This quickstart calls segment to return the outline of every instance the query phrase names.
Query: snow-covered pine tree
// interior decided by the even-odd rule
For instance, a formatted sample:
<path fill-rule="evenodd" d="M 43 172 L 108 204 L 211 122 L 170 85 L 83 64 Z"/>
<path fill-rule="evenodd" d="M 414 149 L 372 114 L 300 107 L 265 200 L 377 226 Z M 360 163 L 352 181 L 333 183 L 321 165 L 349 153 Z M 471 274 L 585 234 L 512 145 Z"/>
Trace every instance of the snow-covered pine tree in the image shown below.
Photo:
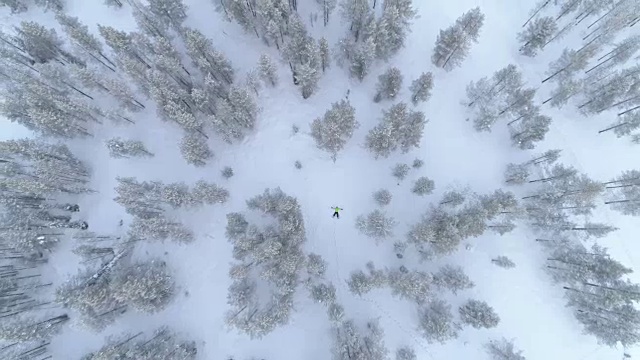
<path fill-rule="evenodd" d="M 416 17 L 417 12 L 412 6 L 412 0 L 396 0 L 394 1 L 385 1 L 383 8 L 382 15 L 376 24 L 375 33 L 376 57 L 385 61 L 398 52 L 404 45 L 406 37 L 410 30 L 412 20 Z"/>
<path fill-rule="evenodd" d="M 480 12 L 479 6 L 467 12 L 457 19 L 455 24 L 445 30 L 441 30 L 438 36 L 432 57 L 432 63 L 438 67 L 445 69 L 446 71 L 450 71 L 459 66 L 466 57 L 470 49 L 472 42 L 477 42 L 480 30 L 484 22 L 484 14 Z"/>
<path fill-rule="evenodd" d="M 458 291 L 473 288 L 475 285 L 465 273 L 461 266 L 444 265 L 436 272 L 432 274 L 433 284 L 440 289 L 451 291 L 455 295 Z"/>
<path fill-rule="evenodd" d="M 372 9 L 367 0 L 347 0 L 339 3 L 340 9 L 340 13 L 345 23 L 350 23 L 349 31 L 354 41 L 357 42 L 371 34 L 365 34 L 369 31 L 366 29 L 374 20 L 375 16 Z"/>
<path fill-rule="evenodd" d="M 93 360 L 114 359 L 124 357 L 130 357 L 142 360 L 152 359 L 165 360 L 175 359 L 186 360 L 195 360 L 197 355 L 197 349 L 195 341 L 191 341 L 179 338 L 175 333 L 168 328 L 164 327 L 154 331 L 152 336 L 147 339 L 143 338 L 138 339 L 142 334 L 141 332 L 136 334 L 123 334 L 119 336 L 108 338 L 105 344 L 99 349 L 83 356 L 81 360 Z"/>
<path fill-rule="evenodd" d="M 560 57 L 556 60 L 550 63 L 548 72 L 549 76 L 541 81 L 543 83 L 552 80 L 558 81 L 559 79 L 566 78 L 570 78 L 580 71 L 584 70 L 588 65 L 591 58 L 596 55 L 603 45 L 602 41 L 597 43 L 591 44 L 585 47 L 582 51 L 570 49 L 564 49 Z"/>
<path fill-rule="evenodd" d="M 512 260 L 505 256 L 499 256 L 494 259 L 491 260 L 494 264 L 500 267 L 507 269 L 512 268 L 516 266 L 514 262 Z"/>
<path fill-rule="evenodd" d="M 325 285 L 327 284 L 319 284 L 312 287 L 310 291 L 311 293 L 311 297 L 314 301 L 328 305 L 336 301 L 336 290 L 334 284 Z"/>
<path fill-rule="evenodd" d="M 117 137 L 107 140 L 106 145 L 112 157 L 117 158 L 140 157 L 152 157 L 155 155 L 153 153 L 149 152 L 141 141 L 133 140 L 125 140 Z"/>
<path fill-rule="evenodd" d="M 431 71 L 426 73 L 422 73 L 418 78 L 414 80 L 409 88 L 411 95 L 411 100 L 414 106 L 420 102 L 424 102 L 428 101 L 431 96 L 431 91 L 433 87 L 433 77 Z"/>
<path fill-rule="evenodd" d="M 283 56 L 289 63 L 292 72 L 294 84 L 300 86 L 302 95 L 304 99 L 308 98 L 314 93 L 317 88 L 317 84 L 321 75 L 321 63 L 320 50 L 314 38 L 310 36 L 302 20 L 296 15 L 291 17 L 289 24 L 289 33 L 290 35 L 283 48 Z"/>
<path fill-rule="evenodd" d="M 199 31 L 191 28 L 187 28 L 181 32 L 188 52 L 194 64 L 204 75 L 211 74 L 217 81 L 225 83 L 228 85 L 233 84 L 235 73 L 231 63 L 224 54 L 214 48 L 212 41 Z"/>
<path fill-rule="evenodd" d="M 328 42 L 324 37 L 318 40 L 318 42 L 321 64 L 322 71 L 325 73 L 326 69 L 330 68 L 331 62 L 331 55 Z M 321 0 L 324 1 L 332 1 L 330 0 Z"/>
<path fill-rule="evenodd" d="M 268 55 L 262 54 L 259 59 L 258 66 L 260 75 L 263 81 L 268 84 L 272 86 L 276 86 L 278 82 L 277 68 L 275 63 L 271 59 Z"/>
<path fill-rule="evenodd" d="M 355 109 L 348 100 L 343 100 L 333 103 L 331 109 L 326 111 L 323 118 L 318 118 L 313 121 L 311 125 L 311 136 L 315 139 L 317 148 L 330 152 L 333 160 L 336 161 L 338 153 L 343 149 L 347 142 L 353 135 L 354 131 L 360 126 L 355 117 Z"/>
<path fill-rule="evenodd" d="M 397 349 L 396 354 L 395 360 L 417 360 L 417 357 L 413 348 L 406 346 L 404 346 Z"/>
<path fill-rule="evenodd" d="M 389 99 L 394 100 L 401 88 L 403 80 L 403 76 L 399 69 L 394 67 L 390 67 L 385 73 L 381 74 L 378 78 L 378 82 L 376 86 L 376 94 L 374 98 L 374 102 L 378 102 L 384 99 Z"/>
<path fill-rule="evenodd" d="M 459 312 L 462 323 L 466 324 L 478 329 L 481 328 L 491 328 L 497 326 L 500 320 L 499 316 L 495 312 L 493 308 L 483 301 L 473 300 L 468 300 L 466 303 L 459 307 Z"/>
<path fill-rule="evenodd" d="M 187 132 L 180 143 L 180 151 L 184 159 L 190 164 L 200 167 L 206 165 L 206 161 L 210 159 L 214 156 L 205 139 L 199 134 L 192 132 Z"/>
<path fill-rule="evenodd" d="M 34 21 L 22 21 L 19 27 L 15 27 L 16 34 L 13 38 L 16 44 L 22 51 L 26 53 L 34 60 L 39 63 L 45 63 L 54 60 L 63 64 L 68 63 L 77 63 L 77 60 L 71 55 L 62 50 L 63 41 L 58 36 L 54 29 L 48 29 Z"/>
<path fill-rule="evenodd" d="M 611 194 L 610 199 L 604 203 L 610 205 L 612 210 L 617 211 L 625 215 L 640 216 L 640 171 L 636 170 L 623 171 L 619 176 L 604 184 Z"/>
<path fill-rule="evenodd" d="M 225 166 L 221 172 L 221 175 L 226 179 L 228 179 L 234 176 L 234 172 L 232 168 L 228 166 Z"/>
<path fill-rule="evenodd" d="M 527 28 L 521 32 L 517 34 L 518 40 L 521 44 L 520 51 L 524 56 L 535 57 L 538 51 L 542 49 L 557 31 L 557 25 L 555 19 L 552 17 L 540 17 L 531 22 Z"/>
<path fill-rule="evenodd" d="M 63 0 L 34 0 L 35 4 L 43 8 L 45 12 L 52 10 L 56 12 L 59 12 L 64 10 L 65 5 L 65 1 Z"/>
<path fill-rule="evenodd" d="M 19 318 L 20 317 L 11 317 L 7 319 L 0 324 L 0 339 L 14 343 L 33 341 L 49 340 L 63 330 L 62 326 L 71 318 L 66 314 L 55 316 L 45 314 L 44 319 L 31 316 Z"/>
<path fill-rule="evenodd" d="M 397 163 L 399 164 L 394 165 L 392 169 L 392 175 L 400 181 L 404 179 L 408 173 L 410 169 L 409 165 L 401 163 Z"/>
<path fill-rule="evenodd" d="M 393 228 L 397 223 L 393 217 L 388 217 L 383 211 L 376 209 L 365 216 L 363 215 L 358 216 L 356 220 L 356 228 L 362 233 L 373 238 L 378 242 L 390 237 L 393 236 Z"/>
<path fill-rule="evenodd" d="M 355 271 L 351 273 L 350 278 L 347 282 L 350 291 L 355 294 L 361 296 L 376 288 L 383 287 L 387 282 L 387 277 L 384 271 L 375 268 L 374 264 L 372 262 L 368 262 L 366 266 L 369 273 L 368 275 L 361 270 Z"/>
<path fill-rule="evenodd" d="M 324 26 L 326 27 L 328 25 L 330 18 L 330 16 L 333 11 L 336 7 L 337 3 L 337 0 L 316 0 L 317 5 L 322 9 Z"/>
<path fill-rule="evenodd" d="M 489 343 L 485 344 L 485 347 L 492 360 L 526 360 L 526 358 L 522 355 L 522 351 L 516 350 L 512 341 L 503 338 L 499 340 L 491 340 Z"/>
<path fill-rule="evenodd" d="M 208 205 L 221 204 L 226 202 L 229 198 L 230 194 L 228 190 L 213 183 L 207 182 L 203 180 L 198 180 L 192 190 L 191 198 L 195 200 L 194 204 L 203 205 Z"/>
<path fill-rule="evenodd" d="M 615 45 L 613 49 L 598 59 L 599 62 L 584 73 L 587 74 L 595 70 L 599 70 L 600 71 L 612 68 L 625 63 L 640 49 L 640 35 L 631 35 Z"/>
<path fill-rule="evenodd" d="M 364 332 L 356 326 L 352 320 L 345 320 L 335 327 L 333 334 L 332 359 L 337 360 L 362 359 L 373 360 L 384 360 L 388 359 L 388 351 L 385 346 L 384 341 L 384 333 L 377 320 L 367 322 Z"/>
<path fill-rule="evenodd" d="M 108 6 L 111 6 L 117 8 L 121 8 L 123 5 L 123 1 L 125 0 L 104 0 L 104 4 Z"/>
<path fill-rule="evenodd" d="M 391 202 L 392 196 L 392 195 L 388 190 L 384 189 L 381 189 L 373 193 L 373 198 L 376 203 L 381 206 L 385 206 L 389 204 Z"/>
<path fill-rule="evenodd" d="M 392 291 L 392 294 L 401 298 L 413 301 L 419 304 L 423 304 L 429 297 L 431 295 L 432 275 L 428 273 L 420 271 L 406 271 L 393 269 L 388 271 L 387 278 L 387 282 Z"/>
<path fill-rule="evenodd" d="M 388 110 L 383 110 L 383 120 L 366 135 L 365 146 L 371 151 L 376 158 L 381 157 L 387 157 L 399 147 L 404 154 L 414 147 L 418 147 L 421 139 L 425 124 L 428 123 L 423 112 L 409 110 L 406 103 L 401 102 L 394 105 Z"/>
<path fill-rule="evenodd" d="M 104 55 L 102 44 L 97 37 L 89 32 L 88 26 L 80 22 L 78 18 L 67 15 L 61 12 L 57 12 L 55 17 L 58 22 L 71 41 L 71 43 L 84 53 L 91 59 L 102 65 L 112 71 L 115 71 L 116 66 L 109 58 Z"/>
<path fill-rule="evenodd" d="M 552 120 L 550 117 L 543 115 L 537 115 L 519 122 L 516 126 L 510 127 L 510 129 L 512 144 L 517 147 L 524 150 L 535 148 L 537 142 L 544 140 L 546 134 L 549 130 L 549 127 Z"/>
<path fill-rule="evenodd" d="M 459 325 L 454 322 L 453 315 L 451 311 L 451 306 L 444 301 L 439 299 L 432 300 L 426 305 L 419 309 L 419 329 L 423 338 L 424 338 L 430 343 L 437 342 L 443 344 L 449 340 L 454 339 L 458 337 L 458 333 L 461 328 Z"/>
<path fill-rule="evenodd" d="M 128 235 L 135 239 L 158 241 L 164 241 L 168 239 L 172 240 L 176 242 L 188 243 L 194 241 L 194 234 L 182 224 L 177 222 L 172 221 L 160 215 L 147 218 L 134 217 L 134 219 L 130 226 Z"/>
<path fill-rule="evenodd" d="M 175 282 L 172 277 L 164 262 L 159 260 L 148 260 L 144 262 L 138 262 L 118 270 L 113 273 L 110 285 L 115 299 L 129 305 L 138 311 L 146 313 L 155 313 L 165 308 L 170 302 L 174 296 L 176 291 Z"/>
<path fill-rule="evenodd" d="M 217 111 L 215 116 L 211 118 L 211 125 L 216 133 L 221 136 L 224 141 L 231 143 L 235 140 L 242 140 L 247 132 L 253 129 L 256 122 L 258 111 L 258 107 L 254 99 L 246 89 L 241 87 L 231 86 L 227 95 L 216 103 L 216 107 Z"/>
<path fill-rule="evenodd" d="M 411 191 L 415 194 L 422 196 L 427 195 L 432 193 L 435 188 L 435 186 L 434 181 L 426 177 L 419 177 L 415 182 L 413 186 Z"/>
<path fill-rule="evenodd" d="M 154 16 L 171 26 L 177 31 L 181 29 L 183 23 L 187 16 L 185 11 L 189 8 L 180 0 L 148 0 L 149 4 L 147 7 L 148 11 Z"/>
<path fill-rule="evenodd" d="M 640 69 L 640 65 L 627 68 L 603 76 L 601 80 L 594 83 L 594 86 L 589 88 L 585 87 L 585 101 L 577 107 L 585 115 L 597 114 L 609 109 L 623 106 L 634 105 L 639 95 L 635 80 Z M 603 130 L 602 132 L 613 129 L 613 127 Z M 619 115 L 630 115 L 628 112 Z"/>
<path fill-rule="evenodd" d="M 24 0 L 0 0 L 0 5 L 5 6 L 10 8 L 11 12 L 11 14 L 21 13 L 22 12 L 26 12 L 28 9 L 27 5 L 25 4 Z"/>

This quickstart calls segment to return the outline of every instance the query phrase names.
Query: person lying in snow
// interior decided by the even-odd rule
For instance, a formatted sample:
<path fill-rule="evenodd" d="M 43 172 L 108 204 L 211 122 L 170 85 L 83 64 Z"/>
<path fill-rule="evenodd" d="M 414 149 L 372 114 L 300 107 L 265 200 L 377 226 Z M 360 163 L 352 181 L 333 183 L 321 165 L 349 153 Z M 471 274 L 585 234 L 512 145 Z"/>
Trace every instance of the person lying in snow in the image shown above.
<path fill-rule="evenodd" d="M 339 220 L 339 211 L 344 209 L 337 207 L 331 207 L 334 211 L 334 213 L 332 217 L 337 217 Z"/>

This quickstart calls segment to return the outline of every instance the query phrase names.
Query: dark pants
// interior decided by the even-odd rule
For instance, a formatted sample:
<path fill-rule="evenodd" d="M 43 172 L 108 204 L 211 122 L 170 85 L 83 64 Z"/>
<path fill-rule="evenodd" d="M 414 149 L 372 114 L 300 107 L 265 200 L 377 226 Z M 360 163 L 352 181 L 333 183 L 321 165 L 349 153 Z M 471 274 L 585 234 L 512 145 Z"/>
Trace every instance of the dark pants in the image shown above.
<path fill-rule="evenodd" d="M 335 211 L 332 217 L 336 217 L 339 218 L 339 214 L 336 210 L 336 213 Z"/>

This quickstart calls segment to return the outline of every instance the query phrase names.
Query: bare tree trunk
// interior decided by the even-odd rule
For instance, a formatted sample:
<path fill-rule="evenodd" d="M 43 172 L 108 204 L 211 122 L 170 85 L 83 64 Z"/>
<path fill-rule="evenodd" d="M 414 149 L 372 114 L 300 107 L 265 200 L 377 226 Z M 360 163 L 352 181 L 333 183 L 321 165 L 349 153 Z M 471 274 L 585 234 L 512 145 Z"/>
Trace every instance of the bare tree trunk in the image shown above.
<path fill-rule="evenodd" d="M 620 124 L 604 129 L 599 131 L 598 133 L 602 133 L 608 131 L 621 127 L 628 124 L 628 122 L 625 122 Z"/>

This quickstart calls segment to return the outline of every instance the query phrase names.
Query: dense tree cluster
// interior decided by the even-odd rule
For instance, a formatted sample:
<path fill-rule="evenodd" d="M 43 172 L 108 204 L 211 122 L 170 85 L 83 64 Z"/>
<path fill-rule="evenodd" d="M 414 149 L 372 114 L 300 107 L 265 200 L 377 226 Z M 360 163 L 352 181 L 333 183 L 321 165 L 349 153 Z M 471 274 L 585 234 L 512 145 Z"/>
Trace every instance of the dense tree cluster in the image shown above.
<path fill-rule="evenodd" d="M 624 277 L 632 271 L 610 257 L 606 249 L 596 243 L 587 248 L 581 240 L 601 238 L 616 230 L 615 226 L 591 221 L 590 216 L 604 195 L 613 197 L 627 193 L 632 196 L 637 186 L 637 171 L 627 171 L 608 182 L 595 181 L 570 166 L 557 163 L 560 151 L 551 150 L 535 156 L 523 164 L 509 164 L 505 180 L 510 184 L 526 183 L 530 186 L 529 195 L 522 198 L 526 202 L 524 215 L 529 223 L 540 235 L 537 241 L 544 244 L 549 256 L 547 268 L 557 282 L 563 285 L 569 305 L 573 310 L 577 320 L 583 324 L 585 332 L 594 335 L 600 342 L 612 346 L 619 342 L 626 346 L 637 343 L 639 338 L 638 329 L 640 314 L 635 307 L 640 299 L 637 295 L 639 286 Z M 629 201 L 628 208 L 617 208 L 614 200 L 604 202 L 627 215 L 635 215 L 633 201 Z M 494 261 L 498 265 L 510 267 L 513 263 L 497 257 Z M 624 198 L 620 204 L 627 204 Z"/>
<path fill-rule="evenodd" d="M 419 222 L 412 226 L 407 236 L 408 241 L 415 246 L 422 255 L 428 257 L 432 252 L 436 254 L 448 254 L 456 250 L 461 241 L 467 238 L 479 236 L 492 226 L 497 226 L 492 221 L 497 219 L 504 223 L 518 217 L 519 213 L 518 203 L 513 193 L 497 190 L 493 193 L 486 195 L 474 195 L 454 206 L 445 200 L 437 207 L 432 205 Z"/>
<path fill-rule="evenodd" d="M 490 80 L 485 77 L 468 85 L 466 90 L 468 99 L 466 104 L 473 115 L 474 128 L 478 131 L 490 131 L 496 122 L 503 119 L 509 120 L 507 124 L 511 135 L 512 144 L 521 149 L 533 149 L 536 143 L 543 140 L 551 122 L 551 118 L 540 114 L 540 108 L 533 103 L 536 90 L 531 88 L 525 88 L 522 76 L 515 65 L 509 65 L 495 72 Z"/>
<path fill-rule="evenodd" d="M 158 260 L 153 260 L 136 263 L 126 264 L 125 257 L 127 250 L 123 249 L 117 253 L 104 265 L 96 269 L 85 269 L 69 279 L 56 290 L 56 301 L 66 307 L 76 310 L 82 316 L 79 320 L 82 326 L 99 331 L 112 323 L 128 309 L 132 309 L 146 313 L 152 313 L 160 310 L 167 306 L 175 294 L 175 284 L 165 264 Z"/>
<path fill-rule="evenodd" d="M 226 233 L 229 240 L 233 245 L 233 256 L 236 261 L 232 266 L 231 273 L 233 281 L 229 288 L 228 303 L 233 307 L 227 314 L 227 323 L 254 338 L 259 338 L 288 322 L 293 308 L 293 297 L 299 284 L 300 270 L 305 266 L 305 258 L 300 247 L 306 240 L 304 222 L 299 204 L 295 198 L 287 195 L 280 188 L 272 189 L 268 189 L 261 195 L 255 196 L 247 201 L 247 207 L 251 210 L 256 210 L 273 218 L 277 224 L 261 228 L 248 222 L 242 213 L 228 213 Z M 267 302 L 257 292 L 258 281 L 265 283 L 271 295 Z"/>
<path fill-rule="evenodd" d="M 141 337 L 144 333 L 130 334 L 125 334 L 109 339 L 103 347 L 96 351 L 88 353 L 82 357 L 82 360 L 95 360 L 112 359 L 128 357 L 143 360 L 150 360 L 154 359 L 163 360 L 171 360 L 175 359 L 188 360 L 195 360 L 197 355 L 197 348 L 195 342 L 181 339 L 172 331 L 167 326 L 154 331 L 152 336 L 147 339 Z"/>
<path fill-rule="evenodd" d="M 382 157 L 387 158 L 400 147 L 401 153 L 407 153 L 413 148 L 418 147 L 427 121 L 424 114 L 419 111 L 413 111 L 409 109 L 406 103 L 401 102 L 392 106 L 387 110 L 383 110 L 383 117 L 380 123 L 370 130 L 365 139 L 365 147 L 377 158 Z"/>

